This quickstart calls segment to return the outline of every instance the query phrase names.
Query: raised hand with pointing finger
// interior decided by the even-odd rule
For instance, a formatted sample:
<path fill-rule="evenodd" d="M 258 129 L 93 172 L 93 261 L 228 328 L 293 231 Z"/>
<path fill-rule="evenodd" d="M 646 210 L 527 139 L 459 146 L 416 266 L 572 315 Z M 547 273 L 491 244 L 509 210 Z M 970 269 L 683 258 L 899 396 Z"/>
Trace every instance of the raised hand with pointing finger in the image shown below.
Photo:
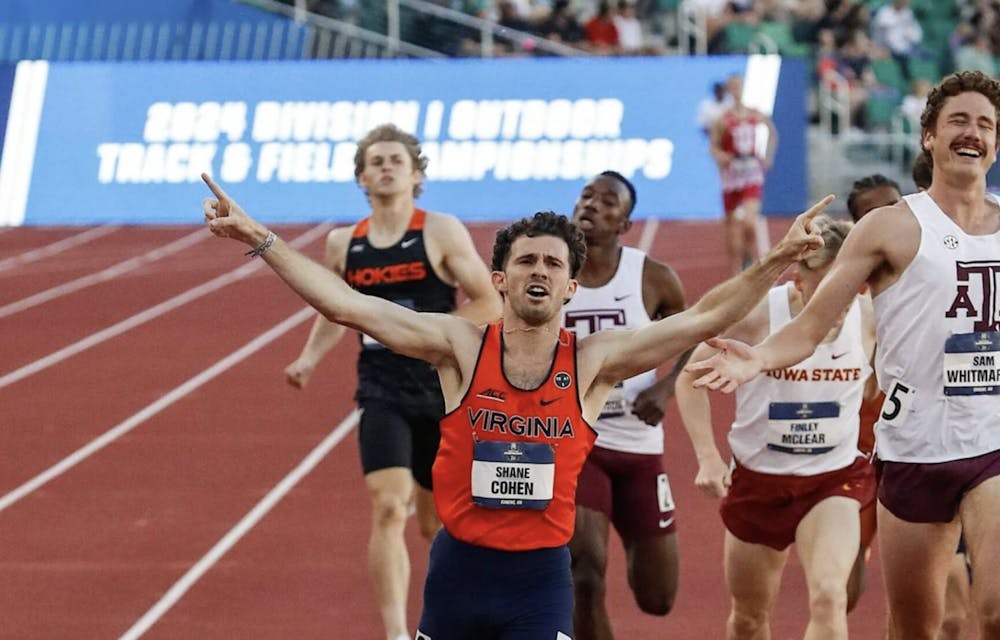
<path fill-rule="evenodd" d="M 202 173 L 202 178 L 216 198 L 204 198 L 203 203 L 203 209 L 205 220 L 211 232 L 218 237 L 225 237 L 235 239 L 254 247 L 260 246 L 267 238 L 269 234 L 267 228 L 250 218 L 242 208 L 206 173 Z"/>

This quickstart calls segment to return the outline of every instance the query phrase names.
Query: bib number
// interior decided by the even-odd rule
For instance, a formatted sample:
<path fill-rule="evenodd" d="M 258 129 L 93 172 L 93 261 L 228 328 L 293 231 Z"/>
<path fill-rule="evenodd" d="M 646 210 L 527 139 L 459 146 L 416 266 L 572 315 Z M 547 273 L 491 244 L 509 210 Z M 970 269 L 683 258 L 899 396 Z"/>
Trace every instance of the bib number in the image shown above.
<path fill-rule="evenodd" d="M 908 416 L 915 392 L 915 389 L 909 385 L 897 380 L 893 384 L 886 396 L 882 406 L 882 410 L 880 415 L 881 421 L 899 426 Z"/>
<path fill-rule="evenodd" d="M 620 381 L 613 388 L 609 396 L 602 409 L 599 419 L 604 419 L 625 416 L 626 401 L 625 396 L 624 383 Z"/>
<path fill-rule="evenodd" d="M 1000 333 L 992 332 L 955 334 L 950 336 L 946 341 L 943 365 L 944 394 L 949 396 L 960 395 L 1000 395 Z"/>
<path fill-rule="evenodd" d="M 768 436 L 767 449 L 777 452 L 800 455 L 816 455 L 826 453 L 834 449 L 841 440 L 842 430 L 839 420 L 840 406 L 837 402 L 791 403 L 776 403 L 769 404 Z"/>
<path fill-rule="evenodd" d="M 489 508 L 542 510 L 546 508 L 553 497 L 555 468 L 553 447 L 546 443 L 534 443 L 492 441 L 474 443 L 471 484 L 473 501 L 477 506 Z"/>

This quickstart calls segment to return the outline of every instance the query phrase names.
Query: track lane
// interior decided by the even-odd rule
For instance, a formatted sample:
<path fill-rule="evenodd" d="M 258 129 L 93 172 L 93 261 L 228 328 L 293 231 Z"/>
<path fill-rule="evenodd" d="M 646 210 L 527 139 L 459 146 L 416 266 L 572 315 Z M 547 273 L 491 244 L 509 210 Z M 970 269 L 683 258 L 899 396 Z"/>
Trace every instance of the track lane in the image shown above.
<path fill-rule="evenodd" d="M 16 318 L 0 318 L 0 352 L 5 355 L 0 364 L 0 388 L 16 383 L 95 345 L 131 330 L 163 314 L 178 309 L 243 277 L 265 277 L 267 270 L 263 263 L 239 262 L 223 253 L 218 255 L 205 251 L 190 257 L 183 268 L 175 268 L 171 263 L 151 265 L 116 280 L 101 283 L 92 290 L 76 292 L 25 311 Z M 289 241 L 295 246 L 303 246 L 308 253 L 320 251 L 327 227 L 322 224 L 298 234 L 288 232 Z M 57 337 L 67 336 L 64 342 L 55 342 Z M 158 275 L 157 267 L 170 276 Z M 53 352 L 53 342 L 62 346 Z"/>
<path fill-rule="evenodd" d="M 337 417 L 352 407 L 354 344 L 349 338 L 324 364 L 305 394 L 284 387 L 280 371 L 300 349 L 308 326 L 301 326 L 248 361 L 196 392 L 0 516 L 0 601 L 12 603 L 4 634 L 30 638 L 115 637 L 130 626 L 328 433 Z M 364 560 L 369 515 L 352 437 L 339 445 L 169 610 L 144 637 L 261 638 L 380 637 Z M 162 395 L 176 381 L 252 334 L 240 316 L 272 320 L 298 303 L 273 276 L 261 275 L 154 321 L 38 375 L 17 390 L 44 387 L 28 403 L 68 420 L 11 452 L 10 460 L 51 456 L 70 447 L 50 441 L 65 438 L 77 443 L 113 419 L 90 420 L 89 415 L 125 413 L 112 405 L 127 397 L 133 407 Z M 667 467 L 678 503 L 682 566 L 681 587 L 675 612 L 663 620 L 638 614 L 625 584 L 621 552 L 613 540 L 609 602 L 619 635 L 629 637 L 717 638 L 728 607 L 721 581 L 721 525 L 711 503 L 692 488 L 694 464 L 681 426 L 675 421 L 667 427 Z M 692 301 L 723 276 L 720 233 L 691 236 L 697 225 L 662 223 L 651 254 L 676 266 Z M 789 566 L 775 628 L 775 638 L 793 637 L 802 630 L 805 597 L 797 567 Z M 877 575 L 861 607 L 871 625 L 858 627 L 859 614 L 852 615 L 852 637 L 876 637 L 884 612 Z M 415 624 L 427 547 L 409 528 L 415 566 L 411 588 L 411 623 Z M 0 447 L 35 430 L 33 423 L 20 422 L 18 430 L 0 427 Z M 494 227 L 472 233 L 486 259 Z M 0 392 L 5 410 L 21 398 Z M 247 299 L 270 301 L 244 313 Z M 276 416 L 282 425 L 259 421 L 261 413 Z M 717 427 L 729 425 L 723 408 Z M 149 389 L 132 378 L 152 379 Z M 169 268 L 185 271 L 185 265 L 171 262 Z M 150 288 L 161 274 L 151 273 Z"/>

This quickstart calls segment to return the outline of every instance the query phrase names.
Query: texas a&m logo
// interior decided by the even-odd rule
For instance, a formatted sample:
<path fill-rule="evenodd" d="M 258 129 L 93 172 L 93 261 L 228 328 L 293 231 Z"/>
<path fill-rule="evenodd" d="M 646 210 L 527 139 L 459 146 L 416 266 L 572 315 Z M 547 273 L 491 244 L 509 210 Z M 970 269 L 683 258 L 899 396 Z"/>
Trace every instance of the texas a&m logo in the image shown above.
<path fill-rule="evenodd" d="M 956 294 L 945 315 L 949 318 L 974 318 L 973 331 L 996 331 L 1000 326 L 1000 320 L 997 316 L 998 306 L 996 301 L 998 280 L 1000 280 L 1000 261 L 972 261 L 968 262 L 956 262 Z"/>
<path fill-rule="evenodd" d="M 626 324 L 625 312 L 621 309 L 598 309 L 594 310 L 582 310 L 566 311 L 565 324 L 566 329 L 574 332 L 579 339 L 602 330 L 614 328 L 624 328 Z"/>

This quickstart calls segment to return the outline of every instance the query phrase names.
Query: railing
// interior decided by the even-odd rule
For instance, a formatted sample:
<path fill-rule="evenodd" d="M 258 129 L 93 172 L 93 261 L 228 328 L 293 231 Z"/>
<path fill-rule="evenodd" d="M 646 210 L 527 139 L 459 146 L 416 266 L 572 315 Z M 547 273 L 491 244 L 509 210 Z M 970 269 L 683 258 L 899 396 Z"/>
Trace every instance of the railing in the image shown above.
<path fill-rule="evenodd" d="M 706 55 L 708 51 L 707 24 L 707 11 L 689 8 L 686 3 L 681 3 L 677 10 L 678 38 L 678 48 L 681 53 L 686 54 Z"/>
<path fill-rule="evenodd" d="M 821 131 L 834 137 L 840 131 L 846 130 L 850 125 L 850 87 L 847 79 L 835 71 L 829 70 L 818 80 L 817 101 L 817 108 Z"/>
<path fill-rule="evenodd" d="M 424 47 L 394 39 L 386 35 L 360 27 L 355 24 L 304 11 L 300 8 L 272 0 L 237 0 L 240 2 L 299 21 L 295 23 L 306 29 L 308 58 L 394 58 L 398 57 L 421 58 L 440 58 L 447 57 L 443 53 Z"/>
<path fill-rule="evenodd" d="M 154 24 L 148 23 L 77 23 L 0 25 L 0 61 L 41 59 L 53 61 L 118 61 L 268 59 L 295 59 L 308 57 L 308 29 L 293 22 L 270 20 L 252 23 L 205 23 L 171 22 Z"/>

